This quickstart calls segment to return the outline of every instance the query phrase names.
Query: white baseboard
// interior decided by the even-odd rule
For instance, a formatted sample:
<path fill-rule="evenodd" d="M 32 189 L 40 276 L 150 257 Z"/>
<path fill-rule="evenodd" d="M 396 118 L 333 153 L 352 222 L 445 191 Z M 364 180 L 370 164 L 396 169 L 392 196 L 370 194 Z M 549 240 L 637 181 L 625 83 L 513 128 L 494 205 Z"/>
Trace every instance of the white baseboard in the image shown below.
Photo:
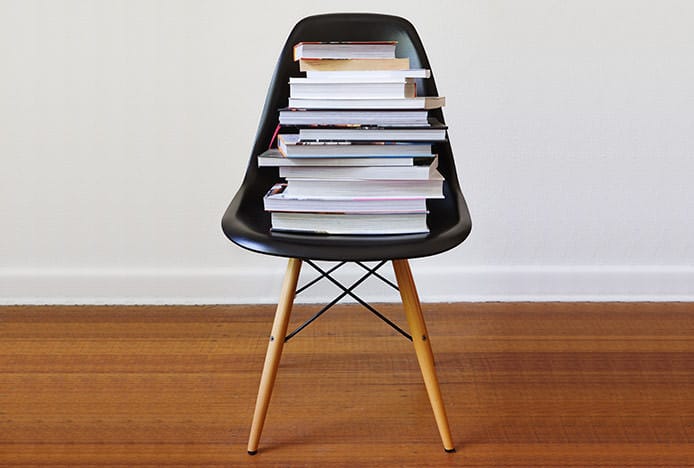
<path fill-rule="evenodd" d="M 283 269 L 282 265 L 276 269 L 221 268 L 201 269 L 24 269 L 0 268 L 0 304 L 225 304 L 274 303 L 279 295 Z M 422 302 L 519 301 L 694 301 L 694 266 L 503 266 L 439 268 L 423 265 L 419 268 L 413 261 L 413 272 Z M 399 301 L 397 292 L 372 279 L 358 288 L 358 293 L 373 303 Z M 299 303 L 327 302 L 341 291 L 324 281 L 296 298 Z M 339 277 L 348 284 L 364 272 L 354 267 Z M 391 268 L 383 267 L 384 276 L 393 278 Z M 314 277 L 306 266 L 302 279 Z"/>

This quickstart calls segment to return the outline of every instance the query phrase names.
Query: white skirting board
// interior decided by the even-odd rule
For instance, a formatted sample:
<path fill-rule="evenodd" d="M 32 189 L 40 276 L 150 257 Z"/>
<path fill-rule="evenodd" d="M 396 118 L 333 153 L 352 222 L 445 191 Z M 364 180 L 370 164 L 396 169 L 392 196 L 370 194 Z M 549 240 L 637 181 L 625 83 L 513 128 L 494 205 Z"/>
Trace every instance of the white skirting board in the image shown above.
<path fill-rule="evenodd" d="M 278 299 L 285 262 L 278 262 L 277 268 L 250 270 L 246 268 L 174 269 L 22 269 L 0 268 L 0 304 L 218 304 L 272 304 Z M 694 301 L 694 266 L 469 266 L 437 268 L 412 261 L 412 270 L 422 302 L 519 301 Z M 359 295 L 370 302 L 394 302 L 400 299 L 396 291 L 372 278 L 356 289 Z M 297 297 L 297 303 L 327 303 L 341 291 L 324 280 Z M 351 264 L 348 269 L 336 275 L 348 285 L 364 272 Z M 316 275 L 306 264 L 302 271 L 301 284 Z M 388 279 L 393 279 L 392 267 L 386 265 L 380 270 Z"/>

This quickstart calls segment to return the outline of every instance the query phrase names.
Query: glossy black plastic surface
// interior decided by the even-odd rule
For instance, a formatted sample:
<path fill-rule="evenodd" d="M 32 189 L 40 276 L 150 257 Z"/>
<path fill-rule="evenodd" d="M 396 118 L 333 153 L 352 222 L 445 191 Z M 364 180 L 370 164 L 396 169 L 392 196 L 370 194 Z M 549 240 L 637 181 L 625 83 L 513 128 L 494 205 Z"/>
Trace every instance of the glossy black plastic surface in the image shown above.
<path fill-rule="evenodd" d="M 289 90 L 289 76 L 299 76 L 298 63 L 293 61 L 293 45 L 301 41 L 398 40 L 396 56 L 409 57 L 411 68 L 430 68 L 424 48 L 414 27 L 405 19 L 389 15 L 349 13 L 311 16 L 300 21 L 291 32 L 279 57 L 266 99 L 252 152 L 242 184 L 223 216 L 222 227 L 227 237 L 240 246 L 256 252 L 278 256 L 322 260 L 336 260 L 361 261 L 423 257 L 449 250 L 464 241 L 471 229 L 471 222 L 467 206 L 460 189 L 450 144 L 450 140 L 436 144 L 435 149 L 439 156 L 439 170 L 445 178 L 444 189 L 445 199 L 427 201 L 430 233 L 413 235 L 360 236 L 344 236 L 270 232 L 270 214 L 264 211 L 262 197 L 273 184 L 279 180 L 277 168 L 257 168 L 257 155 L 267 149 L 278 122 L 278 109 L 287 106 Z M 418 95 L 438 95 L 432 71 L 432 79 L 417 80 Z M 442 111 L 437 110 L 430 113 L 445 123 Z"/>

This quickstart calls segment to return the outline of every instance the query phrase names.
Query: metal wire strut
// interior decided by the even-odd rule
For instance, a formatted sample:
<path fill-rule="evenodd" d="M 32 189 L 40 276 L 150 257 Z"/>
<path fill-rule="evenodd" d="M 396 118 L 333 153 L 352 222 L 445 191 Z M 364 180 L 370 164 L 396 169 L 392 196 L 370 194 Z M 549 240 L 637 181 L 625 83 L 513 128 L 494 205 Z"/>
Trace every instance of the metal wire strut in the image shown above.
<path fill-rule="evenodd" d="M 341 289 L 342 293 L 323 307 L 305 322 L 285 337 L 285 343 L 295 336 L 343 298 L 349 296 L 352 298 L 407 339 L 412 341 L 412 337 L 397 325 L 368 303 L 352 292 L 356 288 L 368 278 L 373 276 L 395 289 L 399 290 L 398 286 L 377 272 L 387 262 L 385 259 L 372 268 L 362 262 L 354 262 L 367 272 L 348 287 L 346 287 L 330 275 L 348 262 L 343 261 L 334 266 L 326 271 L 317 265 L 311 260 L 303 260 L 320 274 L 319 276 L 296 290 L 295 294 L 299 294 L 318 282 L 323 279 L 327 279 Z"/>

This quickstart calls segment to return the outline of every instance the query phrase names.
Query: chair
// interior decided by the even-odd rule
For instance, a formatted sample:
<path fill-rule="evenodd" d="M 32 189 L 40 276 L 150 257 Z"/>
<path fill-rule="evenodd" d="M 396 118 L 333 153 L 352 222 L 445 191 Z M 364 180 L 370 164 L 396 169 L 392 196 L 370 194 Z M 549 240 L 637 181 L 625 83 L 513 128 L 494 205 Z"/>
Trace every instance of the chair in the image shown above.
<path fill-rule="evenodd" d="M 405 19 L 389 15 L 348 13 L 316 15 L 301 20 L 291 32 L 279 57 L 266 99 L 245 176 L 239 189 L 223 216 L 222 227 L 225 234 L 231 241 L 248 250 L 289 259 L 267 350 L 248 445 L 248 454 L 256 454 L 284 343 L 344 296 L 351 296 L 412 341 L 445 450 L 449 452 L 455 451 L 435 371 L 433 355 L 408 259 L 438 254 L 459 245 L 468 235 L 471 229 L 470 216 L 458 182 L 450 141 L 438 143 L 435 149 L 439 156 L 439 170 L 444 177 L 444 199 L 427 200 L 429 233 L 408 235 L 342 236 L 270 232 L 270 214 L 264 211 L 262 198 L 271 185 L 278 180 L 276 168 L 257 168 L 257 156 L 268 148 L 278 123 L 278 109 L 287 105 L 289 76 L 299 76 L 298 64 L 293 61 L 292 50 L 294 44 L 302 41 L 397 40 L 397 57 L 410 57 L 411 68 L 430 68 L 424 48 L 414 27 Z M 319 270 L 319 274 L 341 287 L 343 293 L 293 333 L 286 335 L 302 262 Z M 353 293 L 353 289 L 369 275 L 375 275 L 399 290 L 411 334 L 406 333 Z M 337 267 L 326 271 L 316 265 L 313 260 L 340 262 L 338 267 L 347 262 L 354 262 L 367 270 L 366 275 L 348 288 L 329 276 Z M 433 75 L 430 79 L 417 81 L 419 95 L 438 95 Z M 388 261 L 392 263 L 398 286 L 392 284 L 375 271 Z M 439 109 L 430 113 L 444 123 L 443 112 Z M 373 269 L 362 262 L 379 261 Z"/>

